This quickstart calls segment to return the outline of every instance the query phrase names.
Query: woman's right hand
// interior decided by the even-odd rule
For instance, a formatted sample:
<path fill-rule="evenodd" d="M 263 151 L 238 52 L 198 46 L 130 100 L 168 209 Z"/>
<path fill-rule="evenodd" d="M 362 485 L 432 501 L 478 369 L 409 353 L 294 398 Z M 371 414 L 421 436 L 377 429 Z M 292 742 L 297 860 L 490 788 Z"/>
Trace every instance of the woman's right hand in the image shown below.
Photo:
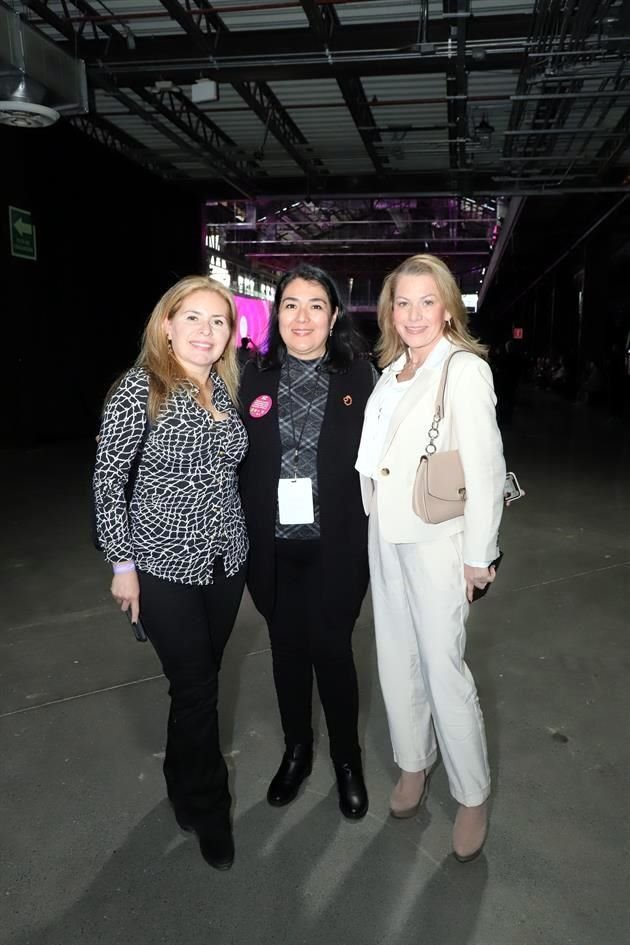
<path fill-rule="evenodd" d="M 478 567 L 464 564 L 464 574 L 466 585 L 466 594 L 469 602 L 473 603 L 475 589 L 484 590 L 488 584 L 494 582 L 496 575 L 496 569 L 493 564 L 488 567 Z"/>
<path fill-rule="evenodd" d="M 139 616 L 139 608 L 140 588 L 136 570 L 114 575 L 111 586 L 111 593 L 123 612 L 130 610 L 132 623 L 136 623 Z"/>

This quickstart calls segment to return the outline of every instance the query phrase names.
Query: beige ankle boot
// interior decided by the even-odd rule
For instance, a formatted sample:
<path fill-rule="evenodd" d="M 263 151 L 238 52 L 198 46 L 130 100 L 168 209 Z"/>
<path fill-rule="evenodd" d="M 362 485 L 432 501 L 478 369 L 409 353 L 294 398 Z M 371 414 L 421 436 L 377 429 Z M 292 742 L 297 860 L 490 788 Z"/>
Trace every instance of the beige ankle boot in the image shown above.
<path fill-rule="evenodd" d="M 453 852 L 456 859 L 461 863 L 469 862 L 477 858 L 481 853 L 486 839 L 488 827 L 488 804 L 485 802 L 480 805 L 471 807 L 460 805 L 456 815 L 453 831 Z"/>
<path fill-rule="evenodd" d="M 394 818 L 403 819 L 413 817 L 427 796 L 429 777 L 425 771 L 415 772 L 406 772 L 401 769 L 400 778 L 392 792 L 390 799 L 390 813 Z"/>

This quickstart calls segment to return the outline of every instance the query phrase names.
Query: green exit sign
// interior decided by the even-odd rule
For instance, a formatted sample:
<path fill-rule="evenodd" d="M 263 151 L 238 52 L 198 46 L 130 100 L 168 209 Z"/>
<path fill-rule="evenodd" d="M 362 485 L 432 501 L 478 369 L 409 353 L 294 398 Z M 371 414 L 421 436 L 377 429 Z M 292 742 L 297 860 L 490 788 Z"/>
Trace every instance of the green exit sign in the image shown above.
<path fill-rule="evenodd" d="M 9 218 L 11 249 L 11 254 L 15 257 L 32 260 L 36 260 L 36 228 L 32 221 L 31 211 L 9 206 Z"/>

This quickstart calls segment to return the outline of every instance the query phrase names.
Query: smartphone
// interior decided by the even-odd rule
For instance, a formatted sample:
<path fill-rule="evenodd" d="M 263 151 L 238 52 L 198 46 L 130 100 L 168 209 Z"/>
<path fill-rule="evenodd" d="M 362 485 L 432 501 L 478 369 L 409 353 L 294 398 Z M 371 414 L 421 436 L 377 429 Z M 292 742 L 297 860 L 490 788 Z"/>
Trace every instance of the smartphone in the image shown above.
<path fill-rule="evenodd" d="M 522 497 L 525 493 L 521 488 L 516 476 L 513 472 L 507 472 L 504 487 L 504 500 L 507 502 L 512 502 Z"/>
<path fill-rule="evenodd" d="M 474 586 L 472 601 L 474 602 L 485 596 L 491 586 L 491 583 L 486 584 L 485 588 L 481 589 Z M 497 558 L 493 561 L 491 563 L 489 567 L 493 567 L 497 573 L 503 557 L 503 552 L 500 552 Z"/>
<path fill-rule="evenodd" d="M 131 622 L 131 613 L 130 609 L 125 612 L 128 619 L 130 623 L 135 637 L 138 642 L 146 642 L 148 638 L 145 632 L 142 624 L 139 617 L 136 623 Z"/>

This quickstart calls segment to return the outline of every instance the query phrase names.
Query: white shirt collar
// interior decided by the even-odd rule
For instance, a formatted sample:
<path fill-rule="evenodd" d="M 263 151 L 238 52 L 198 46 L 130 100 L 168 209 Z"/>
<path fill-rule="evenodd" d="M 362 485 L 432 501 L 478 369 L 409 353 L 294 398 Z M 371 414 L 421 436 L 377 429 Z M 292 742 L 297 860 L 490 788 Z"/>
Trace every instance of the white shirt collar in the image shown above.
<path fill-rule="evenodd" d="M 423 366 L 425 368 L 431 369 L 441 366 L 451 352 L 455 347 L 447 338 L 443 337 L 429 354 Z"/>

